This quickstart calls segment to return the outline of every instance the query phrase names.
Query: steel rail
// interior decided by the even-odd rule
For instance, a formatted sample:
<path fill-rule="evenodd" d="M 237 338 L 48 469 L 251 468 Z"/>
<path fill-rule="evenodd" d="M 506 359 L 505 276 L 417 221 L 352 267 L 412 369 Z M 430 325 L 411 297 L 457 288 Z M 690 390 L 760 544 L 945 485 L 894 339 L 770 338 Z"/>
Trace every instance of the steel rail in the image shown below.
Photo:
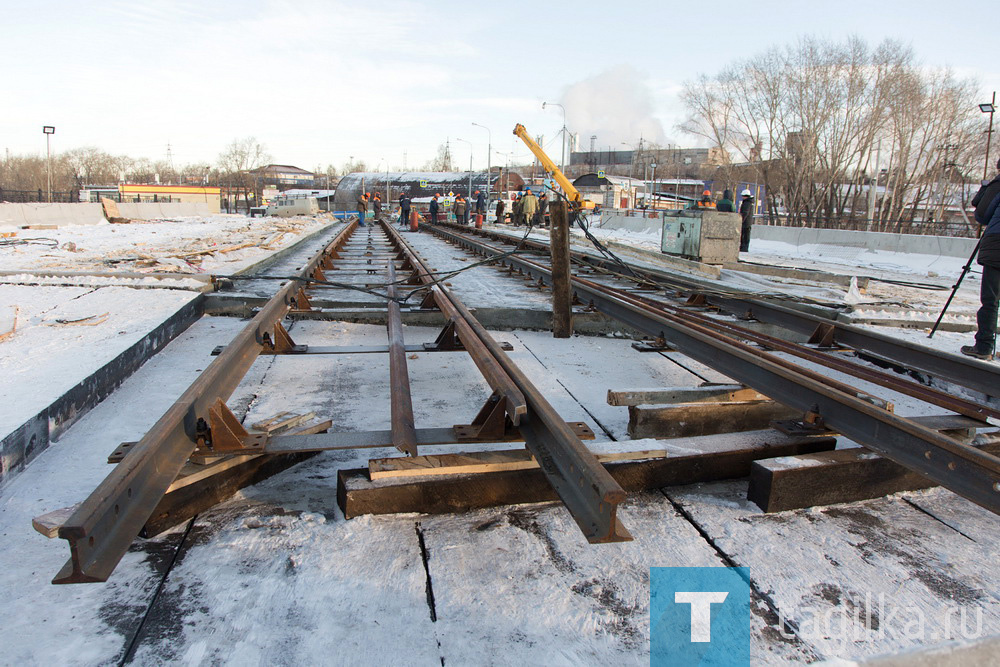
<path fill-rule="evenodd" d="M 653 307 L 626 293 L 579 278 L 573 278 L 574 288 L 603 312 L 645 333 L 665 339 L 685 354 L 790 407 L 819 414 L 826 424 L 863 445 L 996 513 L 1000 513 L 1000 458 L 968 446 L 857 397 L 858 391 L 846 392 L 825 382 L 822 376 L 780 363 L 776 358 L 767 358 L 766 353 L 731 339 L 699 322 Z M 551 275 L 547 267 L 520 257 L 509 257 L 509 261 L 541 276 Z M 437 233 L 479 248 L 485 252 L 500 252 L 450 233 L 435 229 Z"/>
<path fill-rule="evenodd" d="M 199 420 L 209 421 L 209 408 L 218 400 L 225 400 L 232 394 L 263 348 L 266 334 L 274 340 L 274 328 L 288 312 L 302 283 L 291 279 L 263 306 L 257 314 L 130 451 L 59 529 L 59 536 L 69 542 L 71 557 L 54 579 L 55 584 L 106 581 L 192 453 L 197 448 L 196 431 Z M 325 258 L 344 244 L 356 227 L 353 222 L 342 229 L 326 247 L 311 258 L 299 274 L 303 278 L 310 276 Z"/>
<path fill-rule="evenodd" d="M 809 337 L 819 326 L 832 326 L 836 343 L 945 381 L 950 384 L 971 389 L 990 397 L 998 397 L 1000 385 L 1000 368 L 995 364 L 965 358 L 902 340 L 828 317 L 748 295 L 744 297 L 715 294 L 710 283 L 648 268 L 629 265 L 635 272 L 646 279 L 667 288 L 705 294 L 709 302 L 730 313 L 749 316 L 760 321 L 776 325 Z M 490 230 L 462 230 L 513 245 L 519 244 L 541 251 L 547 250 L 547 244 L 537 239 L 522 240 Z M 609 270 L 621 269 L 618 265 L 608 259 L 577 251 L 572 253 L 573 261 Z"/>
<path fill-rule="evenodd" d="M 759 333 L 738 325 L 694 312 L 684 312 L 681 308 L 641 296 L 633 297 L 651 306 L 684 315 L 721 331 L 726 331 L 736 336 L 771 349 L 777 350 L 844 373 L 886 388 L 985 422 L 989 418 L 1000 418 L 1000 410 L 955 396 L 949 393 L 903 377 L 868 367 L 844 358 L 834 356 L 816 349 L 783 340 L 773 336 Z"/>
<path fill-rule="evenodd" d="M 516 364 L 506 354 L 500 346 L 454 294 L 435 285 L 440 304 L 450 301 L 451 307 L 470 328 L 523 394 L 528 408 L 518 425 L 527 447 L 535 457 L 545 475 L 590 543 L 600 543 L 632 540 L 631 536 L 617 517 L 617 506 L 627 498 L 624 491 Z M 399 247 L 407 253 L 410 262 L 421 274 L 429 277 L 429 273 L 418 256 L 390 225 L 386 225 L 388 232 L 396 237 Z"/>
<path fill-rule="evenodd" d="M 410 456 L 417 456 L 417 437 L 415 429 L 409 377 L 408 372 L 400 306 L 396 300 L 397 294 L 395 265 L 391 260 L 388 264 L 388 285 L 387 292 L 390 298 L 388 302 L 387 325 L 389 341 L 389 354 L 391 401 L 391 420 L 392 442 L 396 448 Z"/>
<path fill-rule="evenodd" d="M 383 223 L 390 240 L 400 251 L 405 253 L 408 261 L 424 286 L 429 286 L 435 303 L 449 322 L 453 325 L 457 336 L 489 385 L 506 399 L 507 414 L 515 426 L 519 425 L 523 414 L 527 411 L 527 403 L 523 393 L 504 370 L 496 358 L 487 352 L 467 320 L 463 318 L 446 291 L 436 282 L 427 268 L 391 225 Z"/>

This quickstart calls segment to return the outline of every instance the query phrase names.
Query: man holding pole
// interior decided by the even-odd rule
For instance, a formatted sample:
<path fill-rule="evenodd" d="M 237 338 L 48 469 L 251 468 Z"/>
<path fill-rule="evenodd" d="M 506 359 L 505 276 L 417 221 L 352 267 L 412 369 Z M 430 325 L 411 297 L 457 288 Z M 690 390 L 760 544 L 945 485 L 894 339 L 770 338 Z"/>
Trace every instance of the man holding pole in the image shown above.
<path fill-rule="evenodd" d="M 990 360 L 994 357 L 998 309 L 1000 302 L 1000 173 L 989 182 L 982 186 L 973 199 L 971 204 L 975 207 L 975 218 L 978 223 L 985 226 L 979 246 L 978 262 L 983 268 L 981 288 L 981 306 L 977 314 L 977 331 L 974 345 L 961 347 L 962 354 L 982 360 Z M 1000 159 L 996 168 L 1000 171 Z"/>

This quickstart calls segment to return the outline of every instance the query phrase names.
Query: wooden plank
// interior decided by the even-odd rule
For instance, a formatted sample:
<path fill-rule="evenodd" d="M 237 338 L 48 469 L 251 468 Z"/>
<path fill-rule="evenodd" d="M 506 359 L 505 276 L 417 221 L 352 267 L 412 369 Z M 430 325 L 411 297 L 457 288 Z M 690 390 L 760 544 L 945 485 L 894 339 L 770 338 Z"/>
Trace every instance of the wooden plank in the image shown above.
<path fill-rule="evenodd" d="M 270 434 L 283 429 L 288 430 L 303 423 L 312 419 L 316 416 L 315 412 L 310 412 L 305 414 L 299 415 L 288 412 L 283 412 L 268 420 L 254 424 L 253 428 Z"/>
<path fill-rule="evenodd" d="M 449 513 L 494 506 L 559 500 L 539 468 L 470 475 L 433 476 L 420 479 L 394 479 L 370 480 L 368 469 L 342 470 L 338 473 L 338 503 L 347 518 L 368 514 L 385 514 L 415 512 L 430 513 Z M 793 437 L 772 431 L 741 434 L 738 438 L 702 438 L 697 446 L 686 442 L 683 448 L 676 448 L 677 455 L 639 461 L 606 462 L 605 467 L 625 491 L 634 492 L 674 485 L 743 477 L 749 474 L 751 463 L 757 459 L 829 450 L 835 446 L 836 439 L 824 436 Z M 725 441 L 724 449 L 718 445 L 719 441 Z"/>
<path fill-rule="evenodd" d="M 33 518 L 32 525 L 35 530 L 46 537 L 51 539 L 57 537 L 59 529 L 79 507 L 80 502 L 70 507 L 62 508 Z"/>
<path fill-rule="evenodd" d="M 373 459 L 369 461 L 369 475 L 372 480 L 399 477 L 418 477 L 451 474 L 472 474 L 538 468 L 538 463 L 526 449 L 434 455 Z M 664 458 L 668 455 L 666 450 L 645 450 L 630 452 L 600 453 L 594 454 L 599 462 Z"/>
<path fill-rule="evenodd" d="M 724 384 L 709 383 L 696 387 L 676 387 L 622 390 L 608 390 L 607 405 L 620 406 L 689 403 L 697 403 L 710 401 L 765 400 L 764 396 L 739 384 Z"/>
<path fill-rule="evenodd" d="M 174 482 L 168 489 L 141 530 L 140 535 L 145 538 L 159 534 L 228 499 L 241 489 L 255 484 L 315 455 L 314 453 L 296 453 L 274 456 L 235 456 L 207 466 L 193 479 L 182 478 Z"/>
<path fill-rule="evenodd" d="M 665 406 L 629 405 L 628 435 L 634 439 L 653 437 L 662 438 L 686 437 L 755 430 L 767 428 L 772 421 L 800 417 L 801 413 L 776 402 L 768 400 L 741 400 L 698 403 L 687 403 Z"/>
<path fill-rule="evenodd" d="M 867 500 L 904 491 L 912 491 L 938 486 L 934 482 L 890 460 L 880 457 L 869 450 L 860 447 L 848 449 L 778 458 L 755 462 L 751 467 L 747 498 L 765 512 L 777 512 L 814 506 Z M 995 455 L 1000 454 L 1000 440 L 983 438 L 981 449 Z"/>
<path fill-rule="evenodd" d="M 390 429 L 375 431 L 326 433 L 317 435 L 299 435 L 295 434 L 271 436 L 265 447 L 265 453 L 285 453 L 290 452 L 393 447 Z M 517 442 L 524 440 L 516 431 L 502 438 L 493 437 L 488 440 L 462 439 L 457 436 L 454 427 L 416 428 L 417 446 L 465 444 L 472 442 Z M 585 422 L 565 422 L 581 440 L 593 440 L 595 435 Z"/>

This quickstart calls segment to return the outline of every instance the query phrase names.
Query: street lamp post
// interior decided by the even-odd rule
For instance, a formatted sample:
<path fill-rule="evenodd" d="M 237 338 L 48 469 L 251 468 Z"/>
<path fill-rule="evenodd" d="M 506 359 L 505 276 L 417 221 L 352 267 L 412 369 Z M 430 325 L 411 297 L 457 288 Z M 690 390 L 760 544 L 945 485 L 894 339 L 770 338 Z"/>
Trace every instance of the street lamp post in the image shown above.
<path fill-rule="evenodd" d="M 651 201 L 654 194 L 653 190 L 655 189 L 655 170 L 657 166 L 655 159 L 651 164 L 651 187 L 650 189 Z"/>
<path fill-rule="evenodd" d="M 512 153 L 509 152 L 495 151 L 498 155 L 505 157 L 506 165 L 506 177 L 507 181 L 504 180 L 504 169 L 501 164 L 501 175 L 499 179 L 499 191 L 501 194 L 505 191 L 505 183 L 507 184 L 506 189 L 509 189 L 509 178 L 511 159 Z"/>
<path fill-rule="evenodd" d="M 469 144 L 470 148 L 470 163 L 469 172 L 468 193 L 468 197 L 466 205 L 468 206 L 471 199 L 472 190 L 473 156 L 473 147 L 471 142 L 460 138 L 456 138 L 456 140 L 465 143 Z"/>
<path fill-rule="evenodd" d="M 50 204 L 52 200 L 51 185 L 51 162 L 50 139 L 51 135 L 54 134 L 55 130 L 54 126 L 43 126 L 43 132 L 46 136 L 47 158 L 46 162 L 47 164 L 47 199 Z"/>
<path fill-rule="evenodd" d="M 472 125 L 485 129 L 488 133 L 487 173 L 486 196 L 486 209 L 489 210 L 490 205 L 491 183 L 491 156 L 492 152 L 491 143 L 491 132 L 489 128 L 478 123 L 472 122 Z"/>
<path fill-rule="evenodd" d="M 543 102 L 542 106 L 543 110 L 548 106 L 557 106 L 562 110 L 563 118 L 563 125 L 561 130 L 562 134 L 562 148 L 560 169 L 565 173 L 565 157 L 566 149 L 567 131 L 565 109 L 563 104 Z"/>
<path fill-rule="evenodd" d="M 981 111 L 981 112 L 990 114 L 989 128 L 987 132 L 987 141 L 986 154 L 983 177 L 984 182 L 987 179 L 990 161 L 989 158 L 993 120 L 993 116 L 995 111 L 996 97 L 996 93 L 994 90 L 991 102 L 978 105 Z"/>

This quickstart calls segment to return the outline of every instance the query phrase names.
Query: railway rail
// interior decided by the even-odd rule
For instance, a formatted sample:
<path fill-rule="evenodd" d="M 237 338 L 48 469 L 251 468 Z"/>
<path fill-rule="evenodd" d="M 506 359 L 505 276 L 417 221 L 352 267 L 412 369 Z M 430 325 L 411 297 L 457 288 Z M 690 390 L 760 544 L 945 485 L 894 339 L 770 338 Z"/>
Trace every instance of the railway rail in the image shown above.
<path fill-rule="evenodd" d="M 868 329 L 840 321 L 822 308 L 800 307 L 730 288 L 723 292 L 711 281 L 664 270 L 632 265 L 626 278 L 635 282 L 639 289 L 653 288 L 676 291 L 691 303 L 717 308 L 744 320 L 755 320 L 774 325 L 829 346 L 847 347 L 873 362 L 912 374 L 918 374 L 928 383 L 932 382 L 949 391 L 959 390 L 979 394 L 978 401 L 1000 407 L 1000 369 L 997 365 L 961 357 L 908 342 Z M 490 240 L 508 252 L 516 245 L 527 250 L 535 250 L 542 258 L 548 254 L 548 243 L 536 238 L 521 238 L 520 234 L 494 229 L 473 230 L 461 228 L 463 236 L 472 235 Z M 616 261 L 597 254 L 576 250 L 571 253 L 573 262 L 577 267 L 607 276 L 621 275 L 622 267 Z M 434 230 L 450 229 L 456 232 L 459 228 L 447 225 Z"/>
<path fill-rule="evenodd" d="M 420 445 L 523 440 L 591 543 L 632 539 L 617 517 L 617 506 L 626 498 L 623 490 L 580 441 L 594 436 L 585 423 L 566 423 L 465 306 L 437 280 L 399 234 L 386 225 L 361 231 L 351 222 L 305 264 L 295 280 L 287 281 L 140 441 L 120 449 L 120 463 L 58 529 L 58 536 L 69 541 L 70 558 L 52 583 L 105 582 L 138 534 L 160 532 L 148 524 L 186 463 L 194 456 L 261 459 L 267 455 L 390 446 L 415 456 Z M 272 436 L 246 430 L 225 403 L 260 354 L 324 354 L 387 351 L 392 392 L 389 429 L 383 431 Z M 423 307 L 437 306 L 447 323 L 435 344 L 420 346 L 424 351 L 467 351 L 493 391 L 470 425 L 417 429 L 414 423 L 399 302 L 416 290 L 423 292 Z M 351 287 L 369 290 L 385 289 L 389 345 L 379 351 L 309 346 L 295 342 L 281 323 L 289 313 L 311 309 L 307 288 L 324 289 Z M 189 493 L 181 498 L 197 508 L 205 504 Z M 193 515 L 182 510 L 171 513 L 175 520 Z M 339 281 L 327 281 L 325 273 L 337 271 Z M 203 476 L 202 485 L 211 485 L 211 469 Z"/>
<path fill-rule="evenodd" d="M 872 369 L 859 361 L 832 357 L 816 348 L 788 343 L 693 311 L 691 305 L 704 306 L 705 299 L 689 299 L 689 305 L 676 305 L 627 288 L 607 284 L 621 279 L 620 275 L 600 282 L 575 275 L 571 280 L 576 299 L 648 335 L 663 340 L 685 354 L 786 405 L 802 411 L 804 424 L 823 425 L 995 512 L 1000 514 L 1000 458 L 955 440 L 914 420 L 894 414 L 886 403 L 843 382 L 785 359 L 774 351 L 790 354 L 962 414 L 984 420 L 999 416 L 995 407 L 982 402 L 958 398 L 950 393 Z M 542 256 L 510 255 L 512 243 L 488 245 L 466 229 L 436 226 L 432 232 L 481 256 L 503 257 L 502 265 L 542 282 L 551 280 L 551 273 Z M 957 369 L 968 366 L 980 371 L 979 365 L 948 361 L 949 380 L 968 386 L 965 374 Z M 829 345 L 832 323 L 821 322 L 815 337 Z M 948 355 L 927 351 L 931 360 L 920 363 L 918 368 L 945 367 L 935 361 Z M 730 302 L 757 308 L 757 300 L 730 298 Z"/>

